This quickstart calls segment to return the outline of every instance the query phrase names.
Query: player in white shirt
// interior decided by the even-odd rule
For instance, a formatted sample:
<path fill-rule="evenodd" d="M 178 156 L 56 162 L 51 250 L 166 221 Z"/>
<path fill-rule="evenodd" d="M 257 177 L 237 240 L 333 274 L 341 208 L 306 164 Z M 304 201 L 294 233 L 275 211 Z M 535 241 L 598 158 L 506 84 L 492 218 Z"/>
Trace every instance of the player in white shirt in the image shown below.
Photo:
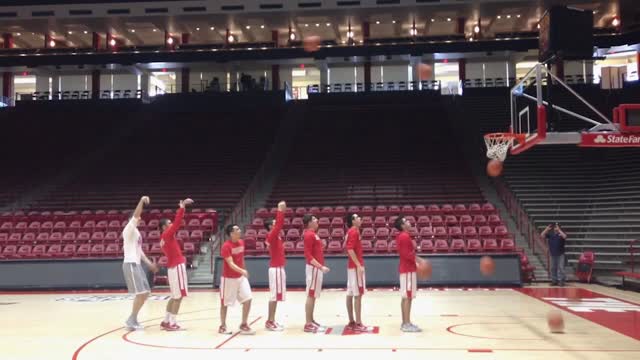
<path fill-rule="evenodd" d="M 150 288 L 145 273 L 140 264 L 142 259 L 154 273 L 158 271 L 157 266 L 147 258 L 142 249 L 142 238 L 137 226 L 142 214 L 144 205 L 149 204 L 150 200 L 148 196 L 143 196 L 136 207 L 132 216 L 125 227 L 122 233 L 123 237 L 123 249 L 124 253 L 123 270 L 124 276 L 129 293 L 135 294 L 132 310 L 131 314 L 125 323 L 126 327 L 130 330 L 140 330 L 144 327 L 138 323 L 137 317 L 138 313 L 144 304 L 150 292 Z"/>

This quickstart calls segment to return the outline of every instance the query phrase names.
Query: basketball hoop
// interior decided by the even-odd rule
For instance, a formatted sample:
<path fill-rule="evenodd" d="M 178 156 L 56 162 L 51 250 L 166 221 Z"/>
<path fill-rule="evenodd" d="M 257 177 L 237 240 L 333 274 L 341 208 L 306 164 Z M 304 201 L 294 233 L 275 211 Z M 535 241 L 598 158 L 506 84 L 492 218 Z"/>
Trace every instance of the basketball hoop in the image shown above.
<path fill-rule="evenodd" d="M 487 152 L 486 154 L 488 158 L 496 160 L 503 162 L 506 158 L 508 152 L 512 145 L 514 140 L 516 140 L 521 143 L 523 142 L 525 137 L 524 134 L 506 133 L 489 133 L 484 136 L 485 142 L 487 148 Z"/>

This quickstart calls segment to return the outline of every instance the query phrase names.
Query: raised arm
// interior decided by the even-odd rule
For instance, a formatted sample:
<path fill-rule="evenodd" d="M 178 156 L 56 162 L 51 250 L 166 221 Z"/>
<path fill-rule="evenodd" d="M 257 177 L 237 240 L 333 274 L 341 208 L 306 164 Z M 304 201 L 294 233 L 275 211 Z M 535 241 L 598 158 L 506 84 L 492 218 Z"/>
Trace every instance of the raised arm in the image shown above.
<path fill-rule="evenodd" d="M 134 211 L 133 216 L 135 218 L 138 220 L 142 217 L 141 216 L 144 206 L 149 204 L 151 199 L 147 196 L 142 196 Z"/>
<path fill-rule="evenodd" d="M 179 208 L 177 212 L 174 220 L 171 225 L 163 234 L 163 239 L 165 238 L 169 239 L 173 238 L 175 234 L 180 227 L 184 216 L 186 204 L 187 205 L 193 204 L 193 200 L 188 198 L 179 202 Z"/>
<path fill-rule="evenodd" d="M 141 216 L 144 206 L 150 203 L 150 200 L 148 196 L 143 196 L 139 201 L 135 209 L 131 219 L 124 228 L 123 233 L 123 237 L 128 238 L 133 238 L 135 230 L 137 227 L 138 221 L 140 220 Z"/>

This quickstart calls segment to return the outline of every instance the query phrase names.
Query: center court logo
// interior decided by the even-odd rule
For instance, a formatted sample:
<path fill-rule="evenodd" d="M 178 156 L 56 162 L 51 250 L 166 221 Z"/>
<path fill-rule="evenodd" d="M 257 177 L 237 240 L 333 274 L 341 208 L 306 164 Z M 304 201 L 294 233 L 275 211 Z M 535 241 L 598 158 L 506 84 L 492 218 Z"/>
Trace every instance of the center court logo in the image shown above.
<path fill-rule="evenodd" d="M 128 301 L 133 300 L 134 296 L 132 295 L 91 295 L 87 296 L 73 296 L 57 298 L 56 301 L 68 302 L 85 303 L 96 303 L 116 301 Z M 149 296 L 148 300 L 155 301 L 165 301 L 170 299 L 170 295 L 153 295 Z"/>

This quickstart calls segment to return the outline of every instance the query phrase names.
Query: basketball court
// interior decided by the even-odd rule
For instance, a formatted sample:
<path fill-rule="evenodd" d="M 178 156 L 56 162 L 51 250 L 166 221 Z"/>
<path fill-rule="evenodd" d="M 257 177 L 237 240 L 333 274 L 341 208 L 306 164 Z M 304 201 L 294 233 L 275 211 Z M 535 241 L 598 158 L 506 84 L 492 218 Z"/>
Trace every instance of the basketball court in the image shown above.
<path fill-rule="evenodd" d="M 3 293 L 0 298 L 4 326 L 0 332 L 3 342 L 2 351 L 4 359 L 88 359 L 143 358 L 164 359 L 230 356 L 234 358 L 250 358 L 272 356 L 300 357 L 337 356 L 413 356 L 458 359 L 480 358 L 485 359 L 632 359 L 640 356 L 640 294 L 592 285 L 577 285 L 563 288 L 541 286 L 526 288 L 444 288 L 420 289 L 412 310 L 412 321 L 423 328 L 423 333 L 402 333 L 399 328 L 400 305 L 398 291 L 390 289 L 374 289 L 367 293 L 363 303 L 363 321 L 375 329 L 370 334 L 352 334 L 345 330 L 344 290 L 330 290 L 323 293 L 316 306 L 316 320 L 329 328 L 322 334 L 309 334 L 302 331 L 304 319 L 304 291 L 289 291 L 287 301 L 278 308 L 278 318 L 286 327 L 285 332 L 269 332 L 264 329 L 268 292 L 255 291 L 250 321 L 257 333 L 252 336 L 218 334 L 219 316 L 219 293 L 209 290 L 193 291 L 184 302 L 178 321 L 187 330 L 176 332 L 161 331 L 159 326 L 168 294 L 157 290 L 142 310 L 140 320 L 146 327 L 144 331 L 130 332 L 122 327 L 131 305 L 130 296 L 123 292 L 29 293 Z M 554 308 L 561 309 L 565 323 L 564 333 L 549 333 L 546 314 Z M 240 307 L 230 308 L 228 326 L 235 330 L 239 324 Z"/>

